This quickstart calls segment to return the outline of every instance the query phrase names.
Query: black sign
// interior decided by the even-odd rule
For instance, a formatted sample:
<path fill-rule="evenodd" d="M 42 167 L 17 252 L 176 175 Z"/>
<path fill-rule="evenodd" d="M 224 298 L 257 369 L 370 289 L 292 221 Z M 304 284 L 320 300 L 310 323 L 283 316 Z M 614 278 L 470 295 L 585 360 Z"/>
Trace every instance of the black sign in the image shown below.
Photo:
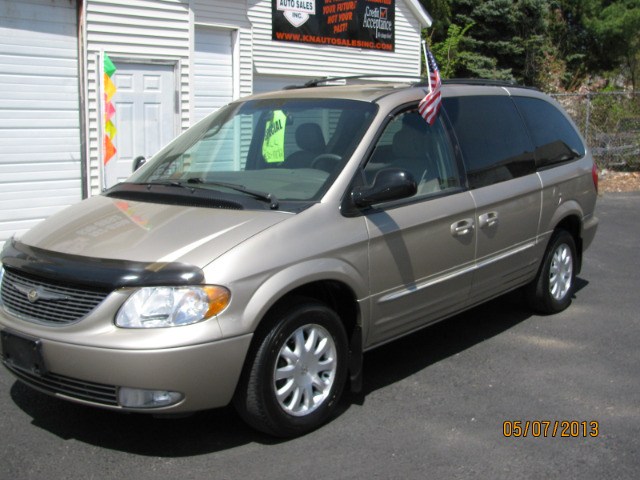
<path fill-rule="evenodd" d="M 395 0 L 272 0 L 272 40 L 322 45 L 342 46 L 389 51 L 394 51 Z"/>

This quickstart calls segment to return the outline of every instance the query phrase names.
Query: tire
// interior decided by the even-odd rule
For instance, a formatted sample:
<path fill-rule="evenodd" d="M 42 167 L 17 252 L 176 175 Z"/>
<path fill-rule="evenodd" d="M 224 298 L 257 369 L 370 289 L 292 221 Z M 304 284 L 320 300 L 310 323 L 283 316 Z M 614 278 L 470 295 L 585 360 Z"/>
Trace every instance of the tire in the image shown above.
<path fill-rule="evenodd" d="M 526 292 L 530 305 L 535 311 L 545 314 L 557 313 L 567 308 L 570 304 L 575 291 L 575 276 L 577 261 L 577 256 L 574 238 L 566 230 L 559 230 L 552 236 L 536 279 L 528 286 Z"/>
<path fill-rule="evenodd" d="M 344 386 L 347 372 L 348 346 L 346 332 L 339 316 L 324 304 L 308 299 L 295 302 L 285 309 L 280 309 L 266 320 L 269 327 L 257 332 L 246 362 L 234 399 L 234 404 L 241 417 L 254 428 L 272 435 L 282 437 L 293 437 L 307 433 L 321 426 L 335 410 Z"/>

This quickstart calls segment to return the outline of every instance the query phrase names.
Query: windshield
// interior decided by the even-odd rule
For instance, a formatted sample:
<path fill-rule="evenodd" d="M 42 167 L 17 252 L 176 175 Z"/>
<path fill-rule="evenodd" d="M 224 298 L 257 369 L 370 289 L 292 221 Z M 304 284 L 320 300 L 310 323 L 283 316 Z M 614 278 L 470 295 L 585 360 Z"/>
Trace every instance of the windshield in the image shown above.
<path fill-rule="evenodd" d="M 128 183 L 143 184 L 186 185 L 192 190 L 218 191 L 239 196 L 249 196 L 255 201 L 277 199 L 281 208 L 287 208 L 286 202 L 296 203 L 316 201 L 323 195 L 354 151 L 377 109 L 375 104 L 351 100 L 331 99 L 272 99 L 230 104 L 198 123 L 169 144 L 129 178 Z"/>

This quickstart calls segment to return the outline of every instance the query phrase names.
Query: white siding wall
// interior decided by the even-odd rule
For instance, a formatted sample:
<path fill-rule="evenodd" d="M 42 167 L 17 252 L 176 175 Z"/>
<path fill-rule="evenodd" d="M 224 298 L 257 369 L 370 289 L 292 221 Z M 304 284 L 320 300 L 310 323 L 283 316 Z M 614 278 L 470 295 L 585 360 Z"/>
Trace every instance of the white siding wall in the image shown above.
<path fill-rule="evenodd" d="M 287 86 L 296 85 L 302 85 L 308 81 L 309 77 L 291 76 L 286 76 L 256 75 L 254 79 L 254 93 L 258 94 L 282 89 Z"/>
<path fill-rule="evenodd" d="M 420 75 L 420 33 L 422 27 L 404 0 L 396 0 L 395 21 L 395 52 L 383 52 L 372 50 L 275 41 L 271 40 L 271 0 L 247 0 L 249 18 L 253 26 L 254 50 L 253 58 L 255 72 L 261 75 L 298 76 L 303 75 L 311 77 L 373 74 Z"/>
<path fill-rule="evenodd" d="M 75 1 L 63 0 L 0 0 L 0 247 L 13 233 L 25 231 L 48 216 L 81 199 L 82 194 L 81 177 L 79 103 L 78 95 L 77 26 Z"/>
<path fill-rule="evenodd" d="M 99 193 L 101 188 L 100 173 L 100 165 L 102 157 L 102 133 L 100 87 L 100 63 L 102 53 L 106 53 L 114 60 L 130 59 L 137 62 L 176 62 L 180 117 L 178 121 L 179 130 L 187 128 L 190 122 L 189 101 L 189 86 L 190 19 L 189 0 L 88 0 L 86 6 L 87 93 L 87 142 L 89 165 L 88 174 L 91 195 Z"/>

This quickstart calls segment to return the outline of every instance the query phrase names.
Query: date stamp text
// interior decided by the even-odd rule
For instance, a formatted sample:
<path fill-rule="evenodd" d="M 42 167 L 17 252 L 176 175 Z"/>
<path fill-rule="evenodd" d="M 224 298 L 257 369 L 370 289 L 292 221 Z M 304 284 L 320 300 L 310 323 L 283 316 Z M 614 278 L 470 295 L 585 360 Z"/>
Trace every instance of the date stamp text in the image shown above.
<path fill-rule="evenodd" d="M 519 420 L 517 421 L 505 421 L 503 424 L 503 433 L 504 437 L 575 437 L 597 437 L 599 434 L 599 421 L 579 421 L 557 420 L 543 421 Z"/>

